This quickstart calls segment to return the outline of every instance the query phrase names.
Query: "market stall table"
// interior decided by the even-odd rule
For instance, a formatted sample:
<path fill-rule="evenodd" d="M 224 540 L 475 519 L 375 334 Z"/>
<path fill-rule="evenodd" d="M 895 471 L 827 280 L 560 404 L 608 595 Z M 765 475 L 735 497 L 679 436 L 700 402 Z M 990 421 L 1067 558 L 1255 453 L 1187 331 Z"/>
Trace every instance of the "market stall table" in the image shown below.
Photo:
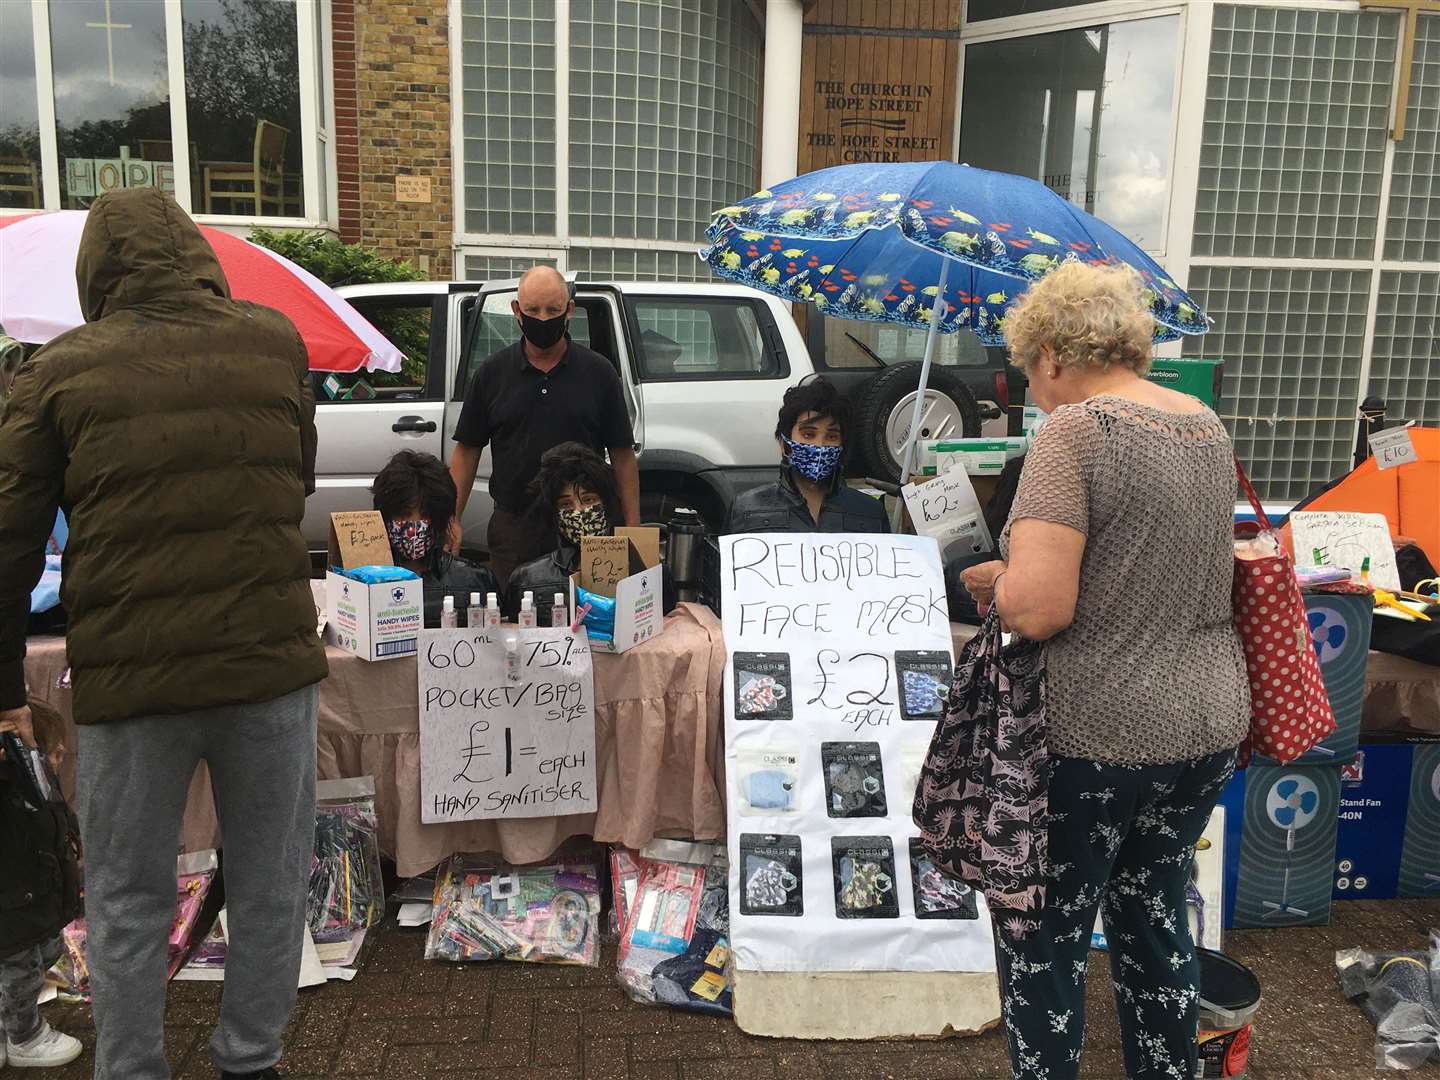
<path fill-rule="evenodd" d="M 707 608 L 683 603 L 667 620 L 664 634 L 622 654 L 593 654 L 599 812 L 561 817 L 424 825 L 420 819 L 420 770 L 416 662 L 411 658 L 372 663 L 330 646 L 330 675 L 320 686 L 318 778 L 375 777 L 382 849 L 393 856 L 401 876 L 420 874 L 454 851 L 494 851 L 516 864 L 544 861 L 567 839 L 581 834 L 638 848 L 658 835 L 715 839 L 724 835 L 722 684 L 726 653 L 719 623 Z M 67 793 L 73 795 L 75 737 L 69 690 L 58 685 L 67 667 L 63 638 L 30 638 L 25 666 L 31 692 L 56 708 L 67 722 L 67 756 L 62 777 Z M 207 769 L 202 765 L 192 783 L 181 837 L 187 851 L 220 846 Z"/>
<path fill-rule="evenodd" d="M 1367 659 L 1365 695 L 1363 708 L 1362 731 L 1415 731 L 1440 735 L 1440 667 L 1424 664 L 1391 654 L 1372 650 Z M 977 626 L 952 622 L 951 632 L 956 655 L 978 631 Z"/>

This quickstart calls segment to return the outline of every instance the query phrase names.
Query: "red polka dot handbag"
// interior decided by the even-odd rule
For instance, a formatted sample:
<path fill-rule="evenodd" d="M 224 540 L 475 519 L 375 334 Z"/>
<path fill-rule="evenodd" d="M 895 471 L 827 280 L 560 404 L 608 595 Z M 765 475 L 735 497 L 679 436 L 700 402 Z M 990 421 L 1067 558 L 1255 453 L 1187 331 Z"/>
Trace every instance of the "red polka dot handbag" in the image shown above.
<path fill-rule="evenodd" d="M 1244 767 L 1256 751 L 1284 764 L 1293 760 L 1335 731 L 1336 721 L 1326 693 L 1291 555 L 1274 531 L 1238 458 L 1236 464 L 1239 481 L 1254 509 L 1258 523 L 1240 523 L 1235 526 L 1236 552 L 1233 592 L 1234 623 L 1244 651 L 1251 694 L 1251 729 L 1240 749 L 1240 767 Z M 1272 554 L 1257 554 L 1257 549 L 1271 548 Z"/>

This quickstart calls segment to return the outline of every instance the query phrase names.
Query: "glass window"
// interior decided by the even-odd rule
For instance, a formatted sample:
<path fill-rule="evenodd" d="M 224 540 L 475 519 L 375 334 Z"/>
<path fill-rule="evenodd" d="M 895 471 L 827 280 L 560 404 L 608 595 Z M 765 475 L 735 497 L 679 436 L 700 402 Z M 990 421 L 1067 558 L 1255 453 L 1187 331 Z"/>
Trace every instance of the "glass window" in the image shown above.
<path fill-rule="evenodd" d="M 183 0 L 186 105 L 189 127 L 193 201 L 197 212 L 263 216 L 304 216 L 297 23 L 294 0 Z"/>
<path fill-rule="evenodd" d="M 0 207 L 40 209 L 43 202 L 31 6 L 27 3 L 0 3 Z"/>
<path fill-rule="evenodd" d="M 960 160 L 975 166 L 1034 177 L 1086 210 L 1098 215 L 1147 250 L 1161 252 L 1168 191 L 1178 16 L 1167 16 L 971 45 L 965 51 Z"/>
<path fill-rule="evenodd" d="M 825 332 L 825 347 L 821 366 L 833 369 L 874 369 L 908 361 L 923 361 L 928 331 L 918 329 L 823 317 L 815 312 Z M 945 366 L 972 367 L 997 366 L 975 334 L 963 332 L 938 336 L 933 362 Z"/>
<path fill-rule="evenodd" d="M 967 21 L 979 21 L 1002 18 L 1077 6 L 1092 2 L 1092 0 L 969 0 L 966 15 Z"/>
<path fill-rule="evenodd" d="M 412 400 L 436 397 L 430 387 L 438 387 L 439 381 L 432 383 L 429 370 L 433 304 L 429 302 L 418 303 L 412 298 L 386 299 L 382 297 L 361 297 L 351 301 L 354 307 L 404 354 L 401 371 L 397 373 L 363 371 L 352 373 L 313 373 L 317 402 L 392 400 Z"/>
<path fill-rule="evenodd" d="M 164 5 L 146 0 L 69 0 L 49 6 L 57 131 L 62 199 L 65 208 L 86 208 L 97 195 L 119 187 L 158 186 L 173 192 L 166 34 Z"/>
<path fill-rule="evenodd" d="M 639 369 L 642 380 L 772 378 L 786 374 L 776 356 L 766 347 L 753 305 L 745 301 L 646 300 L 636 302 L 633 309 L 640 328 Z"/>

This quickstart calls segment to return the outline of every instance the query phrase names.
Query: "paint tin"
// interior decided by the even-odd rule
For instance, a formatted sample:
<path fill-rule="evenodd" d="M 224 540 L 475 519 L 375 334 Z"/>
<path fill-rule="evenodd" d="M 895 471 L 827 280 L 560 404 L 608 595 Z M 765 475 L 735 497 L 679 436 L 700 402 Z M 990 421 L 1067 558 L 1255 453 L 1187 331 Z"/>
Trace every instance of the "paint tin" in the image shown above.
<path fill-rule="evenodd" d="M 1253 1018 L 1260 1001 L 1260 982 L 1249 968 L 1220 952 L 1197 947 L 1200 969 L 1199 1059 L 1196 1072 L 1196 1080 L 1242 1080 L 1246 1075 L 1253 1030 Z"/>

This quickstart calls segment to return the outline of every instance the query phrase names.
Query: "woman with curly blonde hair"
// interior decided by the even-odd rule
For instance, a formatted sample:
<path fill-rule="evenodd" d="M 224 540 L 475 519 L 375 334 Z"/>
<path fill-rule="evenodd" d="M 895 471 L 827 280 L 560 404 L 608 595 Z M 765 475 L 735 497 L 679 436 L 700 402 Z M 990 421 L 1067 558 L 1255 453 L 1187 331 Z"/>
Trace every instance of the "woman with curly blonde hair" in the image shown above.
<path fill-rule="evenodd" d="M 1084 1025 L 1085 970 L 1097 908 L 1106 925 L 1129 1078 L 1191 1077 L 1195 1075 L 1198 969 L 1185 906 L 1193 850 L 1234 767 L 1235 750 L 1248 731 L 1250 707 L 1243 655 L 1232 625 L 1232 528 L 1236 478 L 1230 441 L 1216 414 L 1192 397 L 1148 383 L 1153 325 L 1133 271 L 1071 262 L 1038 281 L 1013 307 L 1003 325 L 1013 361 L 1027 372 L 1035 402 L 1050 415 L 1028 455 L 1001 548 L 1003 559 L 965 571 L 965 586 L 983 607 L 994 603 L 1005 627 L 1046 645 L 1051 867 L 1040 929 L 1023 938 L 997 926 L 997 951 L 1014 1077 L 1065 1080 L 1078 1076 Z"/>

